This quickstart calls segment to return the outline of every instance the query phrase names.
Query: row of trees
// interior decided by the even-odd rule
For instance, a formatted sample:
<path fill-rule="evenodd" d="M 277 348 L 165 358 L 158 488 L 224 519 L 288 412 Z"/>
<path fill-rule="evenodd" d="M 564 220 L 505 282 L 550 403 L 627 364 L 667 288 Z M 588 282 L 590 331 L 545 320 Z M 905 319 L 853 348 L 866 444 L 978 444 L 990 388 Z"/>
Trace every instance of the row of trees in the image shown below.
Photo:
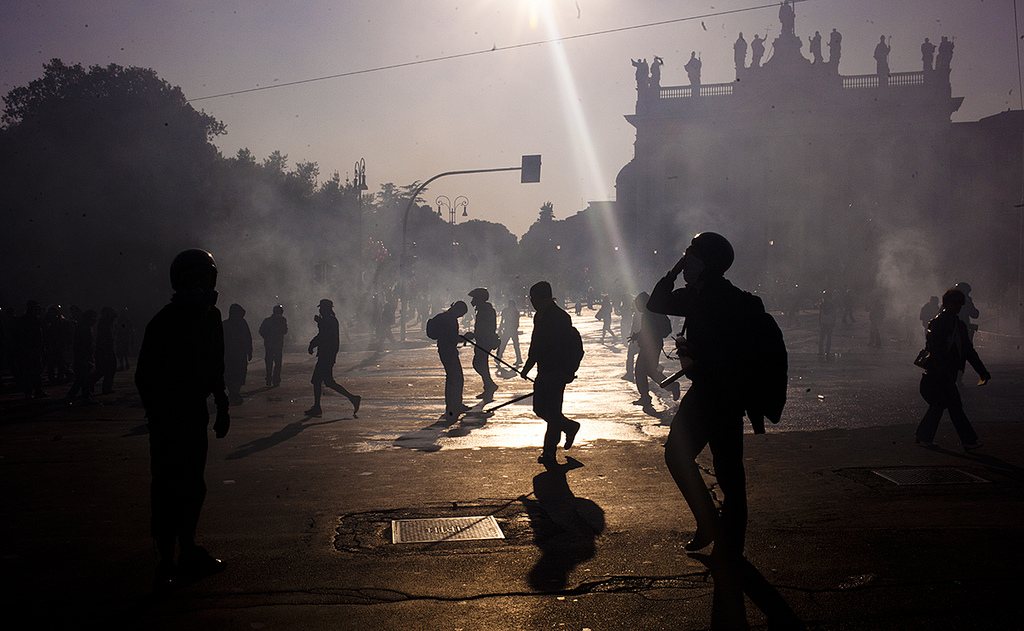
<path fill-rule="evenodd" d="M 222 156 L 213 141 L 227 131 L 223 123 L 191 106 L 181 91 L 147 68 L 68 65 L 56 58 L 45 65 L 43 76 L 6 94 L 0 128 L 0 206 L 7 243 L 0 253 L 6 276 L 0 304 L 17 307 L 26 299 L 69 304 L 128 306 L 149 314 L 166 301 L 169 291 L 167 268 L 176 251 L 201 246 L 215 253 L 221 270 L 221 294 L 258 310 L 279 302 L 311 308 L 323 295 L 342 301 L 363 302 L 367 293 L 387 292 L 405 278 L 414 292 L 463 293 L 467 286 L 488 285 L 501 292 L 522 290 L 532 279 L 558 268 L 550 248 L 556 229 L 553 207 L 547 203 L 521 245 L 503 225 L 474 220 L 453 227 L 418 199 L 409 218 L 408 261 L 400 262 L 403 214 L 416 182 L 401 187 L 387 182 L 373 195 L 335 172 L 324 179 L 316 162 L 288 163 L 288 156 L 276 151 L 261 160 L 244 148 L 231 158 Z"/>

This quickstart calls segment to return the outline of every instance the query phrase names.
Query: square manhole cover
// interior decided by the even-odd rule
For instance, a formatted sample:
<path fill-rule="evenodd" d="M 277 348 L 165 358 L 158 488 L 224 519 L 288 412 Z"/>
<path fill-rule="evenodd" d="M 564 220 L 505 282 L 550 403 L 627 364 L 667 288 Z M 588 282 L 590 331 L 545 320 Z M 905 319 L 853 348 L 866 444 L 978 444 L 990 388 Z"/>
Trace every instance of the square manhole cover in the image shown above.
<path fill-rule="evenodd" d="M 416 543 L 492 539 L 503 539 L 504 536 L 494 517 L 486 516 L 392 520 L 392 543 Z"/>
<path fill-rule="evenodd" d="M 901 468 L 897 469 L 883 469 L 871 470 L 877 475 L 898 485 L 930 485 L 953 484 L 966 484 L 989 483 L 990 481 L 970 473 L 955 468 Z"/>

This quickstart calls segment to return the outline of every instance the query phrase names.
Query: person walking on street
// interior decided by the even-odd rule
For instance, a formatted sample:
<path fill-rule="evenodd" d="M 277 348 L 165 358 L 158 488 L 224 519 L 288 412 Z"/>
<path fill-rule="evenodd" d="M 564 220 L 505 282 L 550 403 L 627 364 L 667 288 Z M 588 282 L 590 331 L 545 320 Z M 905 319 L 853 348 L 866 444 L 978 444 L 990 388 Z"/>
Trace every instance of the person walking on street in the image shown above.
<path fill-rule="evenodd" d="M 639 349 L 634 368 L 634 379 L 640 397 L 632 404 L 642 406 L 646 409 L 653 405 L 649 389 L 648 378 L 654 378 L 658 384 L 666 379 L 660 365 L 660 358 L 662 351 L 664 338 L 670 335 L 672 331 L 671 323 L 666 315 L 650 312 L 646 306 L 649 299 L 647 292 L 641 292 L 634 300 L 636 318 L 640 320 L 639 330 L 632 336 Z M 680 387 L 677 381 L 667 386 L 674 399 L 678 400 L 680 396 Z"/>
<path fill-rule="evenodd" d="M 272 315 L 264 319 L 259 328 L 259 333 L 263 339 L 265 352 L 265 382 L 267 387 L 276 387 L 280 385 L 283 356 L 284 337 L 288 332 L 287 321 L 283 314 L 284 310 L 283 305 L 276 305 L 272 311 Z"/>
<path fill-rule="evenodd" d="M 80 391 L 83 404 L 89 402 L 94 382 L 93 378 L 95 357 L 95 345 L 93 329 L 97 322 L 99 316 L 95 310 L 87 310 L 82 315 L 75 327 L 72 349 L 73 353 L 73 367 L 74 381 L 65 398 L 66 402 L 71 403 Z"/>
<path fill-rule="evenodd" d="M 980 376 L 979 387 L 988 382 L 991 377 L 973 346 L 967 328 L 959 314 L 966 301 L 966 295 L 960 290 L 952 287 L 942 295 L 942 311 L 930 321 L 927 329 L 925 350 L 930 354 L 920 385 L 920 393 L 929 406 L 916 431 L 916 442 L 927 447 L 935 447 L 934 439 L 943 411 L 947 410 L 964 449 L 970 451 L 982 447 L 976 433 L 963 410 L 962 399 L 956 382 L 958 373 L 962 373 L 966 363 L 970 364 Z"/>
<path fill-rule="evenodd" d="M 525 379 L 535 364 L 538 370 L 534 384 L 533 411 L 547 423 L 541 455 L 537 461 L 546 466 L 556 466 L 556 451 L 563 432 L 565 436 L 564 449 L 570 449 L 581 424 L 568 418 L 562 412 L 565 386 L 575 379 L 575 374 L 583 354 L 582 343 L 569 315 L 554 302 L 551 285 L 546 281 L 540 281 L 530 288 L 530 300 L 535 309 L 534 328 L 526 361 L 520 374 Z"/>
<path fill-rule="evenodd" d="M 333 310 L 333 302 L 328 299 L 322 299 L 319 304 L 319 314 L 313 317 L 318 326 L 318 334 L 309 342 L 308 353 L 312 354 L 317 348 L 317 360 L 311 379 L 313 387 L 314 405 L 304 413 L 310 416 L 322 416 L 321 400 L 322 390 L 324 385 L 348 398 L 354 407 L 353 416 L 358 412 L 361 401 L 361 396 L 352 394 L 334 380 L 333 375 L 333 369 L 340 346 L 339 329 L 339 324 Z"/>
<path fill-rule="evenodd" d="M 233 406 L 242 404 L 241 387 L 245 384 L 248 364 L 252 359 L 252 338 L 250 328 L 244 317 L 246 312 L 242 306 L 236 303 L 230 306 L 228 319 L 223 322 L 225 345 L 225 381 L 229 396 L 229 402 Z"/>
<path fill-rule="evenodd" d="M 460 300 L 455 302 L 446 310 L 434 316 L 427 321 L 426 330 L 428 337 L 436 340 L 438 354 L 445 371 L 445 383 L 444 392 L 446 417 L 452 420 L 472 408 L 463 404 L 464 373 L 458 353 L 458 346 L 460 341 L 459 328 L 459 319 L 469 311 L 466 303 Z"/>
<path fill-rule="evenodd" d="M 467 334 L 466 338 L 475 341 L 474 354 L 472 365 L 483 381 L 483 392 L 475 398 L 490 401 L 498 387 L 490 375 L 490 351 L 497 348 L 499 344 L 497 332 L 497 313 L 489 301 L 489 293 L 487 289 L 481 287 L 473 290 L 468 294 L 471 298 L 471 305 L 475 308 L 474 331 Z"/>
<path fill-rule="evenodd" d="M 148 421 L 151 461 L 151 531 L 158 556 L 154 586 L 157 591 L 169 589 L 178 583 L 221 571 L 226 564 L 196 544 L 195 536 L 200 513 L 206 494 L 204 475 L 208 449 L 208 396 L 213 395 L 217 412 L 213 428 L 217 438 L 223 438 L 230 428 L 229 404 L 224 381 L 224 345 L 221 312 L 215 307 L 217 269 L 212 254 L 193 248 L 180 253 L 171 264 L 170 279 L 174 293 L 170 302 L 147 325 L 137 361 L 135 381 Z M 179 553 L 176 564 L 174 557 L 176 545 Z"/>
<path fill-rule="evenodd" d="M 677 351 L 691 383 L 675 414 L 665 446 L 665 459 L 669 470 L 698 524 L 693 538 L 683 547 L 694 552 L 714 543 L 711 563 L 714 580 L 712 628 L 747 628 L 742 579 L 743 550 L 748 513 L 743 455 L 743 417 L 751 397 L 753 376 L 748 354 L 756 345 L 754 319 L 767 317 L 761 299 L 735 287 L 723 276 L 734 261 L 734 251 L 728 240 L 717 233 L 705 232 L 695 236 L 679 261 L 655 286 L 646 307 L 655 313 L 685 317 L 684 333 L 676 338 Z M 717 483 L 722 496 L 721 511 L 717 510 L 695 459 L 706 446 L 710 447 Z M 681 272 L 686 286 L 674 290 L 675 281 Z"/>
<path fill-rule="evenodd" d="M 514 366 L 520 366 L 522 363 L 522 358 L 519 339 L 519 329 L 520 313 L 514 301 L 515 300 L 509 299 L 508 303 L 501 313 L 501 321 L 499 329 L 500 333 L 500 341 L 497 353 L 498 359 L 502 359 L 505 349 L 511 340 L 516 358 Z"/>

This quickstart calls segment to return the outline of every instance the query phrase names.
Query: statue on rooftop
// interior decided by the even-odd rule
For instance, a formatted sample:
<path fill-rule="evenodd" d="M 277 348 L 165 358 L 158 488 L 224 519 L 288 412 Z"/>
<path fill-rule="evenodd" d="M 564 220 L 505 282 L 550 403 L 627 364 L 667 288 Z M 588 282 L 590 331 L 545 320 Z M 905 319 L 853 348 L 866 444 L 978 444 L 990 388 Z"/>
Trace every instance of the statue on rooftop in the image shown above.
<path fill-rule="evenodd" d="M 745 68 L 745 60 L 748 46 L 741 31 L 738 38 L 734 44 L 734 59 L 737 72 L 737 78 L 739 77 L 739 73 Z"/>
<path fill-rule="evenodd" d="M 631 64 L 636 68 L 635 78 L 636 76 L 637 89 L 644 92 L 649 86 L 649 68 L 646 59 L 631 60 Z"/>
<path fill-rule="evenodd" d="M 838 70 L 838 66 L 841 56 L 841 49 L 842 35 L 833 27 L 828 44 L 830 53 L 829 64 L 833 66 Z"/>
<path fill-rule="evenodd" d="M 761 64 L 761 60 L 765 52 L 764 39 L 757 34 L 756 33 L 751 43 L 751 51 L 752 55 L 751 68 L 759 68 Z"/>
<path fill-rule="evenodd" d="M 940 43 L 938 46 L 938 53 L 936 58 L 935 67 L 936 71 L 949 71 L 953 52 L 954 45 L 953 41 L 949 40 L 946 36 L 942 36 Z"/>
<path fill-rule="evenodd" d="M 696 55 L 695 51 L 691 51 L 691 57 L 683 67 L 686 72 L 690 81 L 693 97 L 698 95 L 701 81 L 700 77 L 702 62 Z"/>
<path fill-rule="evenodd" d="M 876 46 L 873 56 L 876 61 L 876 71 L 879 77 L 879 81 L 880 85 L 887 85 L 890 72 L 888 61 L 888 57 L 891 47 L 887 45 L 885 36 L 881 35 L 879 43 Z"/>
<path fill-rule="evenodd" d="M 649 84 L 650 88 L 657 90 L 660 89 L 661 71 L 661 67 L 664 63 L 662 58 L 656 55 L 655 55 L 650 67 L 650 79 Z"/>
<path fill-rule="evenodd" d="M 782 27 L 782 35 L 785 36 L 795 37 L 795 10 L 789 0 L 785 0 L 780 4 L 779 17 Z"/>
<path fill-rule="evenodd" d="M 930 39 L 926 37 L 921 47 L 923 67 L 924 72 L 931 71 L 933 68 L 933 59 L 936 48 L 937 47 L 928 40 Z"/>
<path fill-rule="evenodd" d="M 809 49 L 813 59 L 813 63 L 817 65 L 823 62 L 822 49 L 822 39 L 820 32 L 816 31 L 813 37 L 809 39 Z"/>

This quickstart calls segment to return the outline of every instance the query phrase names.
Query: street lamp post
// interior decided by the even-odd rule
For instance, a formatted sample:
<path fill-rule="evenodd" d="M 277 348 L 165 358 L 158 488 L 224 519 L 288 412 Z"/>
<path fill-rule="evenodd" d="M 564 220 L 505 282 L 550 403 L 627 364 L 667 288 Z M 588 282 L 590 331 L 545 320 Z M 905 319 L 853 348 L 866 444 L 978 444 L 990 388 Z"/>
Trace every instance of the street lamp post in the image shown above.
<path fill-rule="evenodd" d="M 521 171 L 521 183 L 536 183 L 540 181 L 541 155 L 522 155 L 521 166 L 497 168 L 451 171 L 443 172 L 433 176 L 418 186 L 411 194 L 404 213 L 402 233 L 402 245 L 400 261 L 401 289 L 401 308 L 400 317 L 401 341 L 406 341 L 406 307 L 408 300 L 406 293 L 406 241 L 409 212 L 419 194 L 432 182 L 442 177 L 454 175 L 507 171 Z"/>
<path fill-rule="evenodd" d="M 448 208 L 449 212 L 449 223 L 454 226 L 457 221 L 457 211 L 459 207 L 463 208 L 462 216 L 467 218 L 468 214 L 467 208 L 469 201 L 467 197 L 460 195 L 453 202 L 446 195 L 439 195 L 434 203 L 438 206 L 438 215 L 443 217 L 441 210 L 442 206 Z"/>

